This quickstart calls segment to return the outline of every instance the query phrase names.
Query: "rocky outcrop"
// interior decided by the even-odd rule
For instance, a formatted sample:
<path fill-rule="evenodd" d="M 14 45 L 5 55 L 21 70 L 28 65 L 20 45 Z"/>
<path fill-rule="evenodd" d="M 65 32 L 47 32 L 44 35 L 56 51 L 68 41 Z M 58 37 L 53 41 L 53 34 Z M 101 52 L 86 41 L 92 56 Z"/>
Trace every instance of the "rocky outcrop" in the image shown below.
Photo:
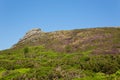
<path fill-rule="evenodd" d="M 27 32 L 25 36 L 24 35 L 23 40 L 28 38 L 36 34 L 38 34 L 42 33 L 41 29 L 39 28 L 35 28 Z"/>
<path fill-rule="evenodd" d="M 26 42 L 24 41 L 32 40 L 41 36 L 44 34 L 43 30 L 42 32 L 40 28 L 33 28 L 32 30 L 28 31 L 22 39 L 21 38 L 19 42 Z"/>
<path fill-rule="evenodd" d="M 21 44 L 23 44 L 27 42 L 27 41 L 31 41 L 33 43 L 34 41 L 35 43 L 38 37 L 42 37 L 44 34 L 43 30 L 42 32 L 40 28 L 34 28 L 30 30 L 29 30 L 22 39 L 20 39 L 18 43 Z M 11 47 L 14 48 L 15 48 L 17 44 L 16 44 Z"/>

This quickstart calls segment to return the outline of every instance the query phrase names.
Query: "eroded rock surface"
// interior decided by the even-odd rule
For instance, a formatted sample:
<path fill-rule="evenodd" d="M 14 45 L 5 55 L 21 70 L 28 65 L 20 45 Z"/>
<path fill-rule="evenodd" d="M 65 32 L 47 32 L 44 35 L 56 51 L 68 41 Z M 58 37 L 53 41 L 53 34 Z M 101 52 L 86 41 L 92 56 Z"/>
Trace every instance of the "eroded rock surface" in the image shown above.
<path fill-rule="evenodd" d="M 38 37 L 42 37 L 44 34 L 43 30 L 42 32 L 40 28 L 34 28 L 30 30 L 29 30 L 22 39 L 19 40 L 19 43 L 23 43 L 28 41 L 35 42 L 36 41 Z"/>
<path fill-rule="evenodd" d="M 25 39 L 26 39 L 36 34 L 38 34 L 42 33 L 41 29 L 39 28 L 35 28 L 31 30 L 26 33 L 26 35 L 22 38 Z"/>

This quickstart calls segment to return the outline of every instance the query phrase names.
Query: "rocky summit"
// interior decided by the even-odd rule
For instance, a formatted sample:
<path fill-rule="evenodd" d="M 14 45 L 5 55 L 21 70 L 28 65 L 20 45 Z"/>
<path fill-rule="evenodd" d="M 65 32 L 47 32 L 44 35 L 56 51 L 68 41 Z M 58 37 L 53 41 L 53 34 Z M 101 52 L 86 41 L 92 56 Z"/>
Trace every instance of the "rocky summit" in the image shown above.
<path fill-rule="evenodd" d="M 36 34 L 41 33 L 41 29 L 37 28 L 35 28 L 27 32 L 23 39 L 25 39 Z"/>
<path fill-rule="evenodd" d="M 31 37 L 41 34 L 42 32 L 40 28 L 35 28 L 31 30 L 26 33 L 24 37 L 20 40 L 20 42 L 24 42 L 29 39 L 30 41 Z"/>
<path fill-rule="evenodd" d="M 20 39 L 18 43 L 23 44 L 27 42 L 28 41 L 34 42 L 35 38 L 39 37 L 37 36 L 43 34 L 45 32 L 42 32 L 40 28 L 34 28 L 30 30 L 29 30 L 22 39 Z M 13 45 L 12 48 L 16 47 L 16 45 Z"/>

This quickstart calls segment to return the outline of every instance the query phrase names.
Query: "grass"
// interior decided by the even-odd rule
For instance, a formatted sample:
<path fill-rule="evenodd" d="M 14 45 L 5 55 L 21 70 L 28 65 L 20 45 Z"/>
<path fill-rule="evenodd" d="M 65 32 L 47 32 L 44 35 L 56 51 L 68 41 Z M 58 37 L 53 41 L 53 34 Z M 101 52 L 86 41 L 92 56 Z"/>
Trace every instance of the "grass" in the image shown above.
<path fill-rule="evenodd" d="M 0 78 L 2 78 L 2 74 L 7 70 L 2 70 L 4 69 L 0 70 Z"/>
<path fill-rule="evenodd" d="M 29 70 L 30 72 L 30 68 L 19 68 L 21 69 L 16 69 L 14 70 L 23 74 L 28 72 Z"/>

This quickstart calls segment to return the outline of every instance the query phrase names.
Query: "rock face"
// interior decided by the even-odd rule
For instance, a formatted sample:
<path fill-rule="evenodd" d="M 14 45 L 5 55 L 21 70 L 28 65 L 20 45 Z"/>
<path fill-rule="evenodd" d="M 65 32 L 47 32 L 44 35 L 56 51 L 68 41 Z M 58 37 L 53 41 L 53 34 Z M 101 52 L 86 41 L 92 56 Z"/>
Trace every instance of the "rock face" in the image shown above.
<path fill-rule="evenodd" d="M 43 36 L 44 32 L 42 32 L 40 28 L 35 28 L 27 32 L 23 38 L 18 42 L 23 43 L 27 41 L 35 42 L 35 39 L 36 41 L 38 37 Z"/>
<path fill-rule="evenodd" d="M 39 28 L 35 28 L 27 32 L 25 36 L 24 35 L 23 39 L 26 39 L 36 34 L 42 33 L 41 29 Z"/>
<path fill-rule="evenodd" d="M 44 34 L 43 30 L 42 32 L 40 28 L 34 28 L 30 30 L 29 30 L 22 39 L 20 39 L 18 43 L 23 44 L 29 41 L 32 43 L 37 42 L 39 36 L 40 37 L 44 35 Z M 16 44 L 12 47 L 12 48 L 16 47 Z"/>

